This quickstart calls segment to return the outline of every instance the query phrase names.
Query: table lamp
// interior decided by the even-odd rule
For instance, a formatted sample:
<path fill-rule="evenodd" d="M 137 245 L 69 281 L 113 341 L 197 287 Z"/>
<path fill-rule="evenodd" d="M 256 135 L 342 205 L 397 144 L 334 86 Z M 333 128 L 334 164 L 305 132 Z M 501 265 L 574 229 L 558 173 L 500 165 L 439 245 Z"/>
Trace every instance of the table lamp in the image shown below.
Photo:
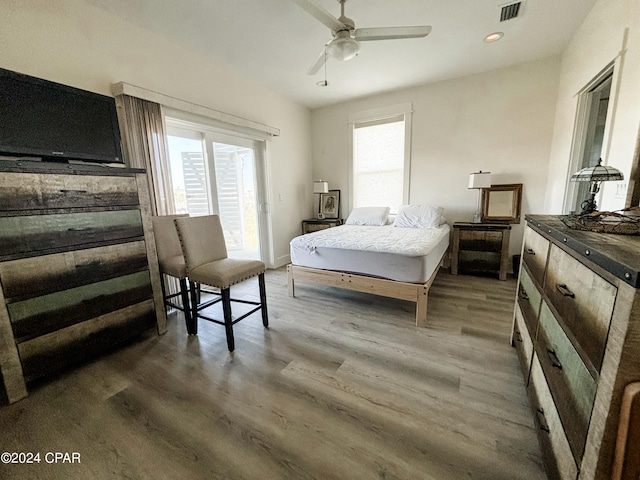
<path fill-rule="evenodd" d="M 601 182 L 606 181 L 616 181 L 625 179 L 623 175 L 617 168 L 602 165 L 602 159 L 600 158 L 596 166 L 586 167 L 573 174 L 570 180 L 573 182 L 590 182 L 590 198 L 587 198 L 581 205 L 582 210 L 581 215 L 589 214 L 596 211 L 597 207 L 595 197 L 599 191 Z"/>
<path fill-rule="evenodd" d="M 313 192 L 315 194 L 329 193 L 329 189 L 328 182 L 320 180 L 314 181 Z M 324 219 L 324 215 L 321 211 L 320 206 L 320 200 L 318 203 L 317 219 Z"/>
<path fill-rule="evenodd" d="M 491 185 L 491 173 L 479 171 L 475 173 L 471 173 L 469 178 L 469 182 L 468 189 L 478 189 L 477 208 L 473 218 L 473 223 L 481 223 L 482 219 L 481 194 L 481 190 L 484 188 L 489 188 Z"/>

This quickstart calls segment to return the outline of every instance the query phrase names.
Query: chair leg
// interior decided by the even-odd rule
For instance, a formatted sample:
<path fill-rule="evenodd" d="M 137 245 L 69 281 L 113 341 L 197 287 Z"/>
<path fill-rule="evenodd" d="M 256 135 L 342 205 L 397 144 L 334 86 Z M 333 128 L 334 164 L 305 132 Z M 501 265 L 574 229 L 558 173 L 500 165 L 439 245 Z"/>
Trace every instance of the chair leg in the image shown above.
<path fill-rule="evenodd" d="M 167 302 L 167 296 L 165 282 L 165 278 L 164 274 L 160 271 L 160 280 L 162 297 L 165 310 L 165 313 L 167 313 L 167 305 L 166 300 Z"/>
<path fill-rule="evenodd" d="M 226 288 L 227 289 L 221 289 L 222 302 L 223 306 L 224 320 L 228 349 L 231 352 L 233 352 L 235 348 L 234 336 L 233 332 L 231 308 L 230 289 Z"/>
<path fill-rule="evenodd" d="M 260 292 L 261 311 L 263 324 L 264 327 L 268 327 L 269 323 L 268 318 L 267 308 L 266 293 L 264 273 L 258 275 L 259 290 Z"/>
<path fill-rule="evenodd" d="M 198 305 L 201 301 L 201 285 L 202 284 L 198 283 L 194 285 L 197 285 L 197 299 Z"/>
<path fill-rule="evenodd" d="M 193 335 L 197 335 L 198 317 L 198 310 L 197 287 L 195 282 L 189 281 L 190 290 L 191 296 L 191 306 L 190 304 L 191 311 L 190 318 L 187 324 L 187 333 Z"/>
<path fill-rule="evenodd" d="M 179 283 L 181 292 L 181 296 L 185 321 L 188 329 L 191 322 L 191 310 L 189 298 L 189 291 L 186 278 L 181 278 L 183 279 L 179 279 Z"/>

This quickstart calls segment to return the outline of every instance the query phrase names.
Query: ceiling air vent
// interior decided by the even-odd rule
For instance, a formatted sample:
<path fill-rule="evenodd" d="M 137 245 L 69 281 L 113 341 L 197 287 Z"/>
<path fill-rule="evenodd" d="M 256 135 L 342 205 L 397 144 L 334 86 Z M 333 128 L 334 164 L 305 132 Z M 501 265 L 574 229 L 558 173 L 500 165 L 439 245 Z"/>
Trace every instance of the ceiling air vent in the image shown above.
<path fill-rule="evenodd" d="M 522 2 L 517 2 L 502 6 L 501 11 L 500 22 L 506 21 L 517 17 L 519 13 Z"/>

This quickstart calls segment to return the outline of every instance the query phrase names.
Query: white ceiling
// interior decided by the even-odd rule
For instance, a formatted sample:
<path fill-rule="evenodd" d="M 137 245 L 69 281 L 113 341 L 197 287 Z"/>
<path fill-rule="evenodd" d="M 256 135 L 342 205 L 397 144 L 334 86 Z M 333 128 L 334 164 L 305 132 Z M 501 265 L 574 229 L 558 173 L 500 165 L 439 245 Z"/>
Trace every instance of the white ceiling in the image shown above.
<path fill-rule="evenodd" d="M 518 18 L 500 23 L 500 7 L 514 2 L 498 0 L 347 0 L 344 14 L 355 21 L 357 28 L 387 26 L 430 25 L 434 28 L 427 38 L 363 42 L 358 56 L 346 62 L 329 59 L 326 73 L 329 86 L 319 87 L 315 83 L 324 80 L 323 68 L 314 77 L 305 74 L 331 37 L 330 30 L 290 0 L 86 0 L 90 3 L 139 26 L 168 38 L 174 42 L 227 65 L 282 96 L 312 108 L 391 90 L 453 78 L 559 54 L 597 0 L 525 0 Z M 340 6 L 337 0 L 316 1 L 337 18 L 340 14 Z M 504 38 L 489 45 L 482 40 L 493 31 L 504 31 Z"/>

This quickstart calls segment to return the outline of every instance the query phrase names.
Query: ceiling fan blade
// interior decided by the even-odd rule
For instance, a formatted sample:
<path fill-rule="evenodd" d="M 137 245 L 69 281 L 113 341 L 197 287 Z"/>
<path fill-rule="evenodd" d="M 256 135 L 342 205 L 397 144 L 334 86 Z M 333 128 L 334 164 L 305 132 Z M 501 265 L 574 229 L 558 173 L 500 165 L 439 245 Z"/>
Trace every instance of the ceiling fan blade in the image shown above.
<path fill-rule="evenodd" d="M 337 19 L 321 6 L 312 0 L 291 0 L 329 28 L 334 32 L 343 30 L 347 28 L 344 24 Z"/>
<path fill-rule="evenodd" d="M 431 26 L 411 26 L 407 27 L 384 27 L 364 28 L 356 29 L 354 33 L 354 38 L 359 41 L 385 40 L 392 39 L 418 38 L 425 37 L 431 32 L 432 28 Z"/>
<path fill-rule="evenodd" d="M 311 67 L 307 70 L 307 75 L 315 75 L 325 63 L 327 58 L 326 51 L 326 45 L 316 60 Z"/>

